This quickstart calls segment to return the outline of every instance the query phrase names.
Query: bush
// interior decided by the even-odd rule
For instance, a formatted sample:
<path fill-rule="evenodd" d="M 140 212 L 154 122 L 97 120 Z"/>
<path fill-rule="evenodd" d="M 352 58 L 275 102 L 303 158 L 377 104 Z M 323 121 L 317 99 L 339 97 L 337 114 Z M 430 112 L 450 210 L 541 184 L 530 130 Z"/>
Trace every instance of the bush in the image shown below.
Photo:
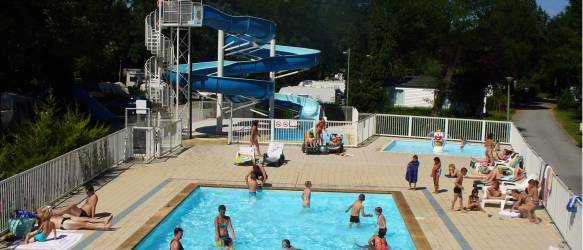
<path fill-rule="evenodd" d="M 569 89 L 565 89 L 560 97 L 558 101 L 558 107 L 561 109 L 566 109 L 573 108 L 577 106 L 577 103 L 574 96 L 570 90 Z"/>
<path fill-rule="evenodd" d="M 93 126 L 90 125 L 90 117 L 79 112 L 77 108 L 68 108 L 65 112 L 60 112 L 59 105 L 51 95 L 47 100 L 36 103 L 34 108 L 35 114 L 35 121 L 28 124 L 22 125 L 13 133 L 0 138 L 0 179 L 4 179 L 8 177 L 26 170 L 81 146 L 106 135 L 109 129 L 101 125 Z"/>
<path fill-rule="evenodd" d="M 452 111 L 448 109 L 444 109 L 440 110 L 438 114 L 432 114 L 432 108 L 414 107 L 399 107 L 387 105 L 384 109 L 382 113 L 389 114 L 399 115 L 422 116 L 427 116 L 450 117 L 456 117 L 456 115 Z"/>

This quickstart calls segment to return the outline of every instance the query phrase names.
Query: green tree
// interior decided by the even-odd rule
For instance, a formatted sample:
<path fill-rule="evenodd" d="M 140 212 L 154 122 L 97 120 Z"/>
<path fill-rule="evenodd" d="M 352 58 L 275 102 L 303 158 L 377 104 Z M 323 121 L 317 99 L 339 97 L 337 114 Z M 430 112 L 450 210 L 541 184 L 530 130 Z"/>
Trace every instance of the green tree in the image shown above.
<path fill-rule="evenodd" d="M 61 110 L 60 105 L 53 96 L 49 96 L 46 101 L 39 102 L 35 104 L 35 121 L 20 127 L 13 133 L 3 137 L 0 140 L 0 180 L 15 174 L 26 170 L 51 159 L 106 135 L 108 131 L 107 127 L 100 125 L 91 125 L 89 116 L 81 114 L 76 108 L 68 108 L 65 110 Z"/>

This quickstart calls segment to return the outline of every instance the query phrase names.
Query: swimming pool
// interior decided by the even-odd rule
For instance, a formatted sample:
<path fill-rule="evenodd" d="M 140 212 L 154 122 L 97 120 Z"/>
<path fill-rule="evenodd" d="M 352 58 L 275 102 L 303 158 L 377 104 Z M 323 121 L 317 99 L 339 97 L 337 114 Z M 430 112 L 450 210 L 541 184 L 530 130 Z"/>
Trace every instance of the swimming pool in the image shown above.
<path fill-rule="evenodd" d="M 385 147 L 383 151 L 388 152 L 403 152 L 415 154 L 424 154 L 447 155 L 457 156 L 474 157 L 484 157 L 484 148 L 482 144 L 469 143 L 464 146 L 464 150 L 462 151 L 459 143 L 455 143 L 447 142 L 444 149 L 444 152 L 440 153 L 434 153 L 432 146 L 431 141 L 406 141 L 394 140 L 386 147 Z"/>
<path fill-rule="evenodd" d="M 236 234 L 235 249 L 280 249 L 282 240 L 288 238 L 297 248 L 308 249 L 355 249 L 355 242 L 363 246 L 376 230 L 376 216 L 362 218 L 360 227 L 348 228 L 349 213 L 343 212 L 357 197 L 358 193 L 312 192 L 311 209 L 302 209 L 299 191 L 265 190 L 259 193 L 257 199 L 249 198 L 247 190 L 242 189 L 199 187 L 193 192 L 172 212 L 141 241 L 135 249 L 168 249 L 175 227 L 182 227 L 184 231 L 182 243 L 186 249 L 218 249 L 214 244 L 214 229 L 213 222 L 220 204 L 227 206 L 227 215 L 231 217 Z M 381 206 L 386 217 L 388 229 L 387 240 L 392 249 L 415 249 L 414 244 L 391 194 L 366 194 L 365 207 L 366 213 L 374 214 L 373 208 Z"/>

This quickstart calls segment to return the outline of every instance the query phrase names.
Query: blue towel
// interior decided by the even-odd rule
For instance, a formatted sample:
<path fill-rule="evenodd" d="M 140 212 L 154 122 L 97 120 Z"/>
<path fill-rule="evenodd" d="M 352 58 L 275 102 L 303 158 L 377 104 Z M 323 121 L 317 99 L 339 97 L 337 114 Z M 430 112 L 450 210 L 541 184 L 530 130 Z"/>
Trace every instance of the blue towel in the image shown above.
<path fill-rule="evenodd" d="M 582 201 L 582 197 L 578 195 L 574 195 L 569 198 L 569 199 L 566 207 L 568 212 L 577 212 L 576 202 L 577 204 L 577 202 L 581 203 Z"/>

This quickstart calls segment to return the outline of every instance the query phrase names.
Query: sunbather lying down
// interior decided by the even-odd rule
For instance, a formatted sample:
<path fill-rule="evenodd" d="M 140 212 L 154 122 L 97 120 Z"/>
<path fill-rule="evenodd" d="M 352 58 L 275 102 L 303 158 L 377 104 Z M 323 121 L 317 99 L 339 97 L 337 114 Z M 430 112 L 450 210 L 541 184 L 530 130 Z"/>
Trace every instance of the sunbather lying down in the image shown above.
<path fill-rule="evenodd" d="M 343 140 L 342 136 L 340 135 L 333 134 L 331 137 L 330 145 L 331 144 L 333 146 L 338 146 L 342 144 L 342 140 Z"/>
<path fill-rule="evenodd" d="M 80 230 L 84 229 L 91 230 L 109 230 L 111 227 L 111 222 L 113 218 L 113 215 L 111 215 L 104 219 L 94 219 L 83 217 L 51 217 L 50 221 L 56 225 L 54 226 L 63 230 Z"/>

